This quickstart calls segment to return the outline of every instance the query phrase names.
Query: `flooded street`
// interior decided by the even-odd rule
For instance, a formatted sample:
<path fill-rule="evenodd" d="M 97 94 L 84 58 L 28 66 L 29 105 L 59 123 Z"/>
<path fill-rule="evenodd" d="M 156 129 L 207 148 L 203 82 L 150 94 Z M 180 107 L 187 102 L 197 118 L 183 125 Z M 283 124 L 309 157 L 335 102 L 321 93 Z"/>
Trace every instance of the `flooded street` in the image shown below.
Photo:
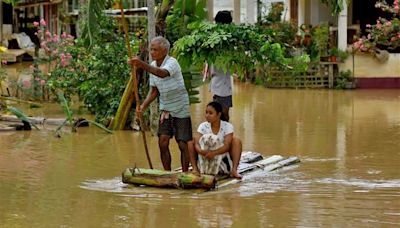
<path fill-rule="evenodd" d="M 23 132 L 0 132 L 0 227 L 326 227 L 400 227 L 400 90 L 357 90 L 349 91 L 268 89 L 250 84 L 236 83 L 234 90 L 234 107 L 231 111 L 231 119 L 235 129 L 235 135 L 242 139 L 244 150 L 256 151 L 266 156 L 277 154 L 285 156 L 296 155 L 302 160 L 298 165 L 266 174 L 260 174 L 247 177 L 239 184 L 209 192 L 190 191 L 126 186 L 121 183 L 120 173 L 127 167 L 148 167 L 140 133 L 131 131 L 122 131 L 109 135 L 95 128 L 80 128 L 76 134 L 64 133 L 61 138 L 54 137 L 54 130 Z M 205 105 L 211 98 L 206 85 L 200 88 L 201 103 L 192 105 L 192 121 L 194 130 L 204 119 Z M 148 144 L 154 168 L 161 168 L 156 138 L 148 136 Z M 56 105 L 43 111 L 43 115 L 62 116 L 62 109 Z M 178 167 L 180 154 L 174 141 L 171 146 L 173 153 L 173 167 Z"/>

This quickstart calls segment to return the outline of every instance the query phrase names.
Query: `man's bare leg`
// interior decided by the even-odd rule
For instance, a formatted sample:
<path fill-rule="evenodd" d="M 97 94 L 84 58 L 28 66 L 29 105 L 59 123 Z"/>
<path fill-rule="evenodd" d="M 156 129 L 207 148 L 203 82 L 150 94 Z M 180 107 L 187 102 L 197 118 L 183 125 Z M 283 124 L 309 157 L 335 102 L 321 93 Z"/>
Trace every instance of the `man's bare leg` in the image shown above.
<path fill-rule="evenodd" d="M 194 145 L 194 141 L 189 141 L 188 144 L 189 157 L 191 165 L 192 165 L 193 170 L 192 170 L 194 174 L 199 174 L 199 170 L 197 166 L 197 156 L 198 156 L 195 150 Z"/>
<path fill-rule="evenodd" d="M 189 161 L 190 155 L 189 157 L 188 143 L 184 141 L 180 140 L 182 141 L 178 141 L 178 145 L 181 152 L 181 160 L 182 170 L 183 172 L 187 172 L 189 167 Z"/>
<path fill-rule="evenodd" d="M 171 157 L 169 149 L 169 145 L 170 137 L 169 135 L 160 135 L 159 138 L 159 143 L 160 155 L 164 170 L 168 170 L 169 172 L 171 169 Z"/>
<path fill-rule="evenodd" d="M 229 113 L 229 107 L 223 106 L 222 113 L 225 117 L 225 118 L 228 123 L 230 118 Z"/>

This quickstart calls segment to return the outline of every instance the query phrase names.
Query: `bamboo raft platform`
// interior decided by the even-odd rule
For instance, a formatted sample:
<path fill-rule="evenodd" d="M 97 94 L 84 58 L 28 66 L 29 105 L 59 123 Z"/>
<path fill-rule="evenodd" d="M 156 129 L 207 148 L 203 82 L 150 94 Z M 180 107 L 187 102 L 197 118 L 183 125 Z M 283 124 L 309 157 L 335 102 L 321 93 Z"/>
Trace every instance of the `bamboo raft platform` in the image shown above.
<path fill-rule="evenodd" d="M 127 168 L 122 173 L 122 183 L 131 184 L 139 186 L 146 186 L 166 188 L 189 189 L 201 189 L 208 190 L 225 187 L 232 184 L 238 183 L 242 180 L 231 178 L 227 175 L 221 176 L 219 175 L 215 176 L 203 174 L 199 176 L 189 172 L 182 172 L 180 168 L 173 171 L 167 171 L 151 169 L 135 168 Z M 260 153 L 247 151 L 242 153 L 241 161 L 238 170 L 239 174 L 245 176 L 257 171 L 265 172 L 269 172 L 298 163 L 301 160 L 297 157 L 291 157 L 285 158 L 279 155 L 274 155 L 264 158 Z"/>

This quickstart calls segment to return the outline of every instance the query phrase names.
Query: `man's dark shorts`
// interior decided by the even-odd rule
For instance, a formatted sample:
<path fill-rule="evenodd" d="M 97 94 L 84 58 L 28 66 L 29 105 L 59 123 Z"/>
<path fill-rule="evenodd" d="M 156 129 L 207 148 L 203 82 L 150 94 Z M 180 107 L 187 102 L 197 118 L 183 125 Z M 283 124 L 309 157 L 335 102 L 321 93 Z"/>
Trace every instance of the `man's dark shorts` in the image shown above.
<path fill-rule="evenodd" d="M 232 107 L 232 98 L 231 94 L 230 96 L 223 97 L 216 95 L 213 96 L 213 101 L 215 101 L 219 103 L 224 107 L 228 107 L 228 108 Z"/>
<path fill-rule="evenodd" d="M 171 117 L 171 115 L 168 119 L 164 119 L 163 121 L 164 122 L 159 124 L 158 132 L 158 136 L 163 135 L 175 136 L 176 141 L 184 141 L 186 142 L 192 140 L 192 129 L 191 118 L 189 117 L 185 118 L 181 118 Z"/>

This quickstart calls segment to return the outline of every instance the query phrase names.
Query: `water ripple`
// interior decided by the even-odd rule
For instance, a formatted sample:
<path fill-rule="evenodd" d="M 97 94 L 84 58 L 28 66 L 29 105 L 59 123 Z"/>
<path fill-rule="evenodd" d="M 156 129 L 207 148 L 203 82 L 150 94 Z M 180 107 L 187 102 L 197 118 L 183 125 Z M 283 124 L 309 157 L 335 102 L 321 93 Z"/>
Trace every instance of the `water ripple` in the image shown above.
<path fill-rule="evenodd" d="M 378 188 L 400 188 L 400 179 L 386 180 L 368 180 L 355 178 L 347 179 L 349 180 L 343 179 L 326 178 L 315 181 L 318 183 L 329 184 L 337 184 L 350 186 L 354 186 L 371 189 Z"/>

